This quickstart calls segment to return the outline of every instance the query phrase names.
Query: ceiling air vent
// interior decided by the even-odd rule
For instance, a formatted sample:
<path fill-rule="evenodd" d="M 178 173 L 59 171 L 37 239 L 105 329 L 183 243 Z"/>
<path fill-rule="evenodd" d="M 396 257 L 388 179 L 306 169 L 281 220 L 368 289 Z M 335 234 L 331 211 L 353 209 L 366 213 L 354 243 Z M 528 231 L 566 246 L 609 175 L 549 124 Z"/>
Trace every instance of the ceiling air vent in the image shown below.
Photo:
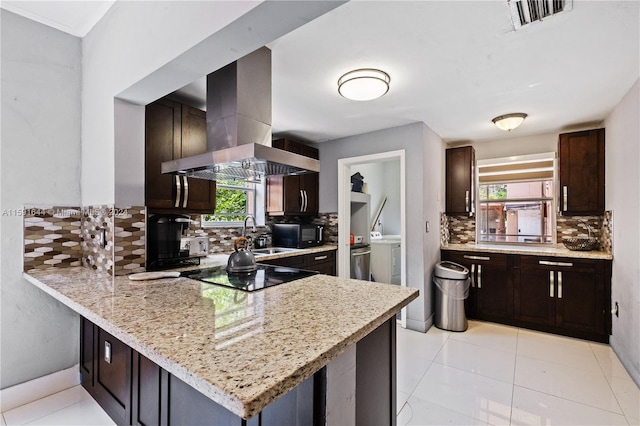
<path fill-rule="evenodd" d="M 541 21 L 561 12 L 571 10 L 573 5 L 573 0 L 508 0 L 511 15 L 515 31 L 523 26 L 537 21 Z"/>

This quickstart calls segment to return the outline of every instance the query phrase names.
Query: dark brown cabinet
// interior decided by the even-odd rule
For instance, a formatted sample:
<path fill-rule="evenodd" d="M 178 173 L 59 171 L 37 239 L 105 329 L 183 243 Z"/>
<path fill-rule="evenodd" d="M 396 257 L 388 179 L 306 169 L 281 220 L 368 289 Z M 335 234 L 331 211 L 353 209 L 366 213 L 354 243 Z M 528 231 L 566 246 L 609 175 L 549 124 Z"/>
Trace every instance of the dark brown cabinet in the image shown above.
<path fill-rule="evenodd" d="M 215 209 L 215 182 L 183 176 L 161 174 L 161 162 L 204 153 L 207 149 L 206 136 L 206 116 L 205 112 L 181 103 L 165 99 L 162 99 L 147 105 L 145 116 L 145 205 L 155 212 L 192 213 L 212 213 Z"/>
<path fill-rule="evenodd" d="M 266 193 L 266 209 L 267 213 L 273 216 L 290 215 L 317 215 L 319 211 L 319 173 L 308 173 L 303 175 L 293 176 L 275 176 L 267 178 Z M 273 147 L 316 159 L 320 157 L 317 149 L 289 139 L 279 139 L 272 142 Z"/>
<path fill-rule="evenodd" d="M 505 254 L 467 252 L 452 252 L 444 251 L 442 260 L 448 260 L 466 266 L 470 272 L 470 287 L 469 296 L 465 304 L 465 309 L 469 318 L 479 319 L 500 322 L 509 320 L 513 314 L 513 284 L 510 272 L 512 265 L 513 259 Z"/>
<path fill-rule="evenodd" d="M 473 147 L 469 146 L 446 149 L 446 214 L 458 214 L 473 215 L 474 211 L 475 187 L 474 171 L 475 165 L 475 151 Z"/>
<path fill-rule="evenodd" d="M 458 263 L 467 267 L 471 274 L 471 285 L 468 299 L 464 305 L 468 318 L 485 320 L 607 343 L 611 328 L 610 302 L 611 280 L 611 261 L 594 259 L 567 258 L 481 252 L 466 252 L 442 250 L 441 259 Z"/>
<path fill-rule="evenodd" d="M 120 341 L 85 319 L 81 318 L 80 366 L 81 382 L 83 386 L 117 424 L 130 424 L 131 416 L 131 370 L 132 350 Z"/>
<path fill-rule="evenodd" d="M 325 406 L 326 370 L 322 369 L 271 404 L 249 420 L 245 420 L 226 409 L 109 334 L 81 316 L 80 331 L 80 368 L 82 385 L 118 425 L 205 425 L 272 426 L 285 424 L 296 425 L 324 425 Z"/>
<path fill-rule="evenodd" d="M 305 255 L 291 256 L 280 258 L 261 261 L 259 257 L 257 258 L 257 262 L 273 265 L 289 267 L 314 271 L 327 275 L 336 276 L 336 254 L 335 250 L 330 250 L 321 252 L 307 254 Z"/>
<path fill-rule="evenodd" d="M 559 159 L 559 208 L 562 214 L 602 214 L 605 208 L 605 128 L 586 131 L 560 134 L 558 147 Z"/>
<path fill-rule="evenodd" d="M 544 330 L 592 340 L 607 342 L 610 331 L 610 289 L 611 263 L 607 261 L 566 258 L 552 258 L 533 256 L 520 256 L 520 268 L 515 280 L 514 302 L 515 300 L 514 316 L 516 320 L 539 325 Z"/>

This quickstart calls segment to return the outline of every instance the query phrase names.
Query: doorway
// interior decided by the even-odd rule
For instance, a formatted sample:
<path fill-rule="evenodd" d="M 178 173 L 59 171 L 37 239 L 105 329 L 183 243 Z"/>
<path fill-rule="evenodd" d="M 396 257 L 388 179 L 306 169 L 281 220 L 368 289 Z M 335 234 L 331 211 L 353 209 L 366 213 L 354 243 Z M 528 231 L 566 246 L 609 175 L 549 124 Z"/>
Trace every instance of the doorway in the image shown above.
<path fill-rule="evenodd" d="M 400 255 L 401 277 L 399 284 L 406 287 L 406 209 L 405 190 L 406 186 L 405 179 L 405 150 L 392 151 L 355 157 L 338 159 L 338 276 L 345 278 L 350 278 L 350 254 L 351 206 L 351 176 L 355 168 L 360 165 L 397 161 L 399 162 L 399 200 L 399 221 Z M 402 327 L 406 327 L 406 307 L 401 310 L 400 320 Z M 381 203 L 371 206 L 372 214 L 377 213 Z M 368 232 L 372 226 L 378 223 L 368 223 Z"/>

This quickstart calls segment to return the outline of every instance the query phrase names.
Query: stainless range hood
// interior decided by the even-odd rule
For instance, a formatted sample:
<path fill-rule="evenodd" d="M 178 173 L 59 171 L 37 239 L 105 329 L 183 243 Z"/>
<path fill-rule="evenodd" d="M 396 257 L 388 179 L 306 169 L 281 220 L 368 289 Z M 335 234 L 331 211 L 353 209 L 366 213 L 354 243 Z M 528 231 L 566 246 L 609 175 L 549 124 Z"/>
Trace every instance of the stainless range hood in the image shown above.
<path fill-rule="evenodd" d="M 161 163 L 161 172 L 167 174 L 179 174 L 191 177 L 212 180 L 228 179 L 253 180 L 266 176 L 281 175 L 293 175 L 319 171 L 319 161 L 314 159 L 271 147 L 271 51 L 264 47 L 207 76 L 207 153 Z"/>

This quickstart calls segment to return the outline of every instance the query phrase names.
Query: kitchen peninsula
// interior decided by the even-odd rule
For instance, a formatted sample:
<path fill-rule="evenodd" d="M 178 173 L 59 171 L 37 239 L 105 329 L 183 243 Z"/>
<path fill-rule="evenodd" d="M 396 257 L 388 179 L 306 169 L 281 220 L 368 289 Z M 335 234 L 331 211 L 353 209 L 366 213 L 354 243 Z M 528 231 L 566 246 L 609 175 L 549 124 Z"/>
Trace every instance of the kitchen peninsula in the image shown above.
<path fill-rule="evenodd" d="M 395 424 L 395 314 L 418 295 L 417 289 L 317 275 L 251 293 L 203 283 L 185 278 L 176 278 L 137 282 L 121 277 L 97 274 L 89 268 L 73 267 L 24 273 L 26 279 L 82 316 L 82 325 L 91 324 L 131 350 L 134 365 L 125 369 L 136 382 L 136 356 L 145 357 L 167 377 L 179 379 L 175 383 L 208 397 L 207 401 L 237 419 L 237 424 L 269 423 L 263 413 L 291 409 L 291 405 L 279 403 L 299 386 L 318 376 L 328 364 L 346 350 L 355 347 L 356 378 L 356 405 L 365 394 L 368 399 L 376 395 L 388 402 L 389 424 Z M 325 374 L 311 386 L 314 424 L 326 422 L 326 414 L 331 408 L 325 394 L 332 385 Z M 126 396 L 134 409 L 124 407 L 125 417 L 117 422 L 138 424 L 141 400 L 134 387 Z M 184 423 L 184 419 L 170 418 L 178 412 L 161 406 L 159 416 L 165 423 Z M 372 386 L 380 377 L 366 377 L 380 369 L 379 360 L 386 360 L 386 371 L 381 379 L 387 386 Z M 108 349 L 91 345 L 102 358 L 111 362 L 112 343 Z M 207 418 L 207 424 L 216 424 L 215 419 Z"/>

